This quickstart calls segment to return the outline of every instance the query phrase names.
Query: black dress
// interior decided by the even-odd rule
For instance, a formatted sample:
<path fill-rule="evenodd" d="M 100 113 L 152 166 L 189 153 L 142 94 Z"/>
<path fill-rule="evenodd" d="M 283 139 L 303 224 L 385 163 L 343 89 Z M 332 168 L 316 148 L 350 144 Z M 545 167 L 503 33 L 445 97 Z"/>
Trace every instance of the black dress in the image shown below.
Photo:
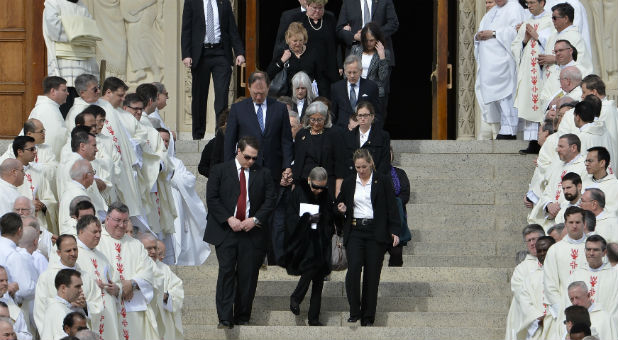
<path fill-rule="evenodd" d="M 325 168 L 328 174 L 328 185 L 331 196 L 334 200 L 334 194 L 336 174 L 335 173 L 336 147 L 337 144 L 335 135 L 335 131 L 329 128 L 324 128 L 323 133 L 318 135 L 312 135 L 309 129 L 301 129 L 296 136 L 294 145 L 295 157 L 292 169 L 294 176 L 295 183 L 301 183 L 306 182 L 310 172 L 314 167 L 319 166 Z"/>
<path fill-rule="evenodd" d="M 270 79 L 272 79 L 285 67 L 287 71 L 287 77 L 288 91 L 285 95 L 290 97 L 293 95 L 291 81 L 295 74 L 301 71 L 305 72 L 311 80 L 315 80 L 319 84 L 325 82 L 321 65 L 318 62 L 318 57 L 316 51 L 307 49 L 305 51 L 299 58 L 292 52 L 290 57 L 285 64 L 280 60 L 285 50 L 280 48 L 277 55 L 268 66 L 266 71 Z M 285 49 L 288 49 L 287 44 Z"/>

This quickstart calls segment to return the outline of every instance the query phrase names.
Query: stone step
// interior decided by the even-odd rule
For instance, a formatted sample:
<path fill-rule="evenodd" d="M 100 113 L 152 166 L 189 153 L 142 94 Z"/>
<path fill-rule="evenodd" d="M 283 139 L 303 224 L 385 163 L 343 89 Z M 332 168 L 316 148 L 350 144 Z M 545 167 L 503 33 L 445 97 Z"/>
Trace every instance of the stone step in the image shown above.
<path fill-rule="evenodd" d="M 454 282 L 497 283 L 508 282 L 512 270 L 507 268 L 472 268 L 450 267 L 439 267 L 435 268 L 427 267 L 388 267 L 383 269 L 381 276 L 381 282 L 408 282 L 412 281 L 427 282 Z M 178 266 L 174 267 L 174 272 L 182 279 L 216 280 L 218 268 L 214 266 L 203 265 L 194 267 L 184 266 Z M 276 266 L 269 266 L 267 270 L 260 271 L 260 281 L 297 281 L 298 277 L 288 275 L 284 268 Z M 331 281 L 342 281 L 345 279 L 346 271 L 331 272 Z"/>
<path fill-rule="evenodd" d="M 454 313 L 446 312 L 442 313 L 426 312 L 386 312 L 376 314 L 374 326 L 379 327 L 425 327 L 431 324 L 440 325 L 440 327 L 460 327 L 464 325 L 483 325 L 489 328 L 498 328 L 505 327 L 506 315 L 498 313 L 494 314 L 482 313 Z M 270 325 L 285 326 L 307 326 L 306 302 L 301 303 L 302 313 L 297 316 L 288 311 L 261 311 L 257 313 L 252 313 L 251 326 L 266 326 Z M 182 315 L 185 328 L 190 325 L 217 325 L 219 320 L 215 312 L 195 310 L 185 310 Z M 327 326 L 338 326 L 349 327 L 350 325 L 347 321 L 350 313 L 346 312 L 320 312 L 320 321 Z"/>
<path fill-rule="evenodd" d="M 465 298 L 455 299 L 451 297 L 378 297 L 376 313 L 393 312 L 471 312 L 494 313 L 504 313 L 508 310 L 511 297 L 506 296 L 491 297 Z M 264 312 L 276 310 L 281 311 L 289 311 L 289 296 L 256 296 L 253 305 L 252 314 L 259 314 Z M 216 305 L 214 296 L 206 296 L 201 295 L 185 295 L 183 310 L 189 311 L 198 310 L 215 313 Z M 330 297 L 322 300 L 321 311 L 328 312 L 349 312 L 349 306 L 347 298 L 343 297 Z M 305 314 L 309 305 L 303 304 L 301 311 Z"/>
<path fill-rule="evenodd" d="M 359 327 L 358 323 L 354 327 L 334 327 L 330 326 L 322 327 L 296 326 L 237 326 L 232 329 L 222 330 L 213 325 L 204 326 L 192 325 L 185 327 L 184 339 L 224 340 L 228 339 L 251 340 L 262 340 L 319 339 L 345 340 L 352 339 L 358 340 L 373 339 L 410 339 L 441 340 L 446 339 L 473 340 L 484 339 L 488 340 L 495 339 L 502 339 L 504 335 L 504 328 L 432 327 Z"/>
<path fill-rule="evenodd" d="M 464 282 L 426 282 L 422 281 L 400 282 L 381 282 L 379 288 L 379 296 L 384 297 L 455 297 L 468 299 L 478 297 L 500 297 L 510 294 L 510 282 L 504 282 L 480 283 L 472 281 Z M 256 296 L 270 297 L 289 296 L 296 287 L 299 278 L 297 275 L 293 281 L 270 280 L 260 280 L 256 290 Z M 214 297 L 216 289 L 216 278 L 184 278 L 185 295 L 194 295 L 207 294 Z M 344 280 L 332 280 L 324 282 L 322 298 L 346 297 Z"/>

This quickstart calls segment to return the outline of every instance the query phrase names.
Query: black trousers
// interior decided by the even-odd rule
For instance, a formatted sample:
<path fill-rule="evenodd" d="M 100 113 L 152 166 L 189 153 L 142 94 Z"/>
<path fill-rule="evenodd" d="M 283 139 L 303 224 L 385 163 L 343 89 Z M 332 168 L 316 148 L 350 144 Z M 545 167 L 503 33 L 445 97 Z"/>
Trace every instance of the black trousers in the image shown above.
<path fill-rule="evenodd" d="M 352 230 L 350 234 L 346 248 L 346 254 L 348 261 L 348 267 L 345 280 L 346 293 L 350 307 L 350 317 L 359 318 L 365 322 L 374 322 L 376 310 L 377 302 L 378 289 L 383 261 L 387 246 L 377 242 L 374 238 L 372 230 L 364 231 Z M 363 275 L 362 286 L 362 299 L 361 296 L 361 271 Z"/>
<path fill-rule="evenodd" d="M 194 140 L 203 138 L 205 133 L 207 101 L 211 75 L 214 83 L 214 91 L 215 97 L 214 104 L 214 108 L 217 118 L 221 111 L 228 106 L 228 95 L 232 70 L 229 61 L 225 58 L 223 47 L 218 48 L 203 49 L 201 57 L 199 61 L 192 61 L 198 65 L 191 69 L 192 73 L 192 102 L 191 106 L 192 116 L 192 136 Z"/>
<path fill-rule="evenodd" d="M 230 235 L 224 240 L 222 244 L 216 247 L 216 251 L 219 267 L 216 290 L 216 301 L 217 313 L 220 321 L 238 322 L 241 321 L 248 322 L 251 315 L 252 306 L 255 295 L 260 266 L 263 261 L 265 254 L 265 250 L 256 248 L 247 233 L 243 232 L 237 232 Z"/>
<path fill-rule="evenodd" d="M 322 268 L 314 268 L 316 269 L 303 273 L 300 278 L 297 286 L 291 296 L 293 300 L 300 304 L 303 300 L 308 290 L 310 283 L 312 284 L 312 291 L 310 299 L 310 304 L 308 314 L 308 319 L 311 323 L 312 321 L 316 322 L 319 321 L 319 317 L 321 306 L 321 298 L 324 282 L 324 273 Z"/>

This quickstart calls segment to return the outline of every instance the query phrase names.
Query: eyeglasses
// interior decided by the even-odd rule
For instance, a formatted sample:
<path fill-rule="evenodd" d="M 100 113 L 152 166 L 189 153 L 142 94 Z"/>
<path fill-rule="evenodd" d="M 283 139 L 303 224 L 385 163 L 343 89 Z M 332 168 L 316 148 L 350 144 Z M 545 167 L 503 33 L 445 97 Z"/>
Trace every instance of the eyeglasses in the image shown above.
<path fill-rule="evenodd" d="M 362 118 L 364 119 L 369 117 L 373 115 L 371 114 L 357 114 L 356 117 L 358 118 Z"/>
<path fill-rule="evenodd" d="M 243 154 L 245 153 L 240 153 L 243 155 L 244 159 L 248 161 L 250 160 L 257 161 L 258 157 L 254 157 Z"/>
<path fill-rule="evenodd" d="M 91 89 L 94 93 L 95 93 L 99 92 L 99 88 L 100 87 L 96 86 Z"/>
<path fill-rule="evenodd" d="M 96 170 L 92 169 L 94 170 L 88 172 L 88 173 L 93 175 L 94 177 L 96 174 Z"/>
<path fill-rule="evenodd" d="M 327 190 L 328 188 L 328 186 L 320 186 L 315 184 L 311 182 L 310 183 L 310 187 L 315 190 Z"/>
<path fill-rule="evenodd" d="M 118 218 L 114 218 L 110 217 L 111 220 L 119 224 L 128 225 L 129 221 L 127 218 L 127 220 L 123 220 Z"/>
<path fill-rule="evenodd" d="M 595 162 L 596 160 L 591 159 L 587 159 L 583 162 L 586 164 L 589 164 Z"/>
<path fill-rule="evenodd" d="M 538 1 L 526 1 L 525 3 L 528 5 L 530 5 L 538 3 Z"/>
<path fill-rule="evenodd" d="M 552 16 L 552 20 L 554 20 L 554 21 L 560 18 L 564 18 L 564 16 Z"/>
<path fill-rule="evenodd" d="M 312 123 L 320 123 L 325 121 L 325 119 L 323 118 L 311 118 L 308 120 Z"/>
<path fill-rule="evenodd" d="M 561 49 L 553 50 L 554 54 L 556 54 L 567 50 L 571 50 L 571 48 L 569 47 Z"/>
<path fill-rule="evenodd" d="M 139 112 L 143 111 L 144 108 L 138 107 L 126 106 L 129 108 L 136 111 L 141 111 Z"/>
<path fill-rule="evenodd" d="M 22 150 L 27 151 L 34 152 L 36 149 L 36 147 L 32 147 L 30 148 L 25 148 Z"/>
<path fill-rule="evenodd" d="M 34 131 L 34 133 L 38 133 L 45 134 L 46 130 L 44 129 L 43 129 L 39 131 Z"/>
<path fill-rule="evenodd" d="M 320 12 L 325 10 L 326 9 L 322 6 L 316 7 L 318 6 L 310 6 L 308 7 L 315 11 Z"/>
<path fill-rule="evenodd" d="M 15 208 L 15 210 L 14 208 L 15 212 L 19 213 L 24 212 L 29 212 L 32 210 L 29 208 Z"/>

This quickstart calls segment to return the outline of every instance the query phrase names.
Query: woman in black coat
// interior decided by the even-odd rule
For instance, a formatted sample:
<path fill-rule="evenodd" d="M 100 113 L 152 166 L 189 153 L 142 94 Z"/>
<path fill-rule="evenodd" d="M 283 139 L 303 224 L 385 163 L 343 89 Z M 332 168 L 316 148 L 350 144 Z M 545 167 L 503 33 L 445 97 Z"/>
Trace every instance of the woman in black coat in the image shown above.
<path fill-rule="evenodd" d="M 355 322 L 361 319 L 361 326 L 372 326 L 375 320 L 375 314 L 377 303 L 378 288 L 384 255 L 389 246 L 395 247 L 399 244 L 400 224 L 400 217 L 397 207 L 390 177 L 379 173 L 375 171 L 373 159 L 369 151 L 365 149 L 359 149 L 354 154 L 353 158 L 356 174 L 351 175 L 344 180 L 337 201 L 337 211 L 345 216 L 343 231 L 344 243 L 348 265 L 345 282 L 346 292 L 350 307 L 350 316 L 347 322 Z M 362 299 L 360 290 L 361 271 L 363 275 Z"/>
<path fill-rule="evenodd" d="M 301 183 L 297 183 L 287 204 L 286 217 L 286 245 L 285 266 L 289 275 L 301 275 L 296 288 L 290 298 L 290 310 L 297 316 L 300 312 L 300 305 L 308 290 L 310 282 L 312 285 L 312 290 L 308 315 L 308 325 L 313 326 L 322 326 L 319 320 L 321 304 L 321 297 L 324 279 L 331 272 L 331 238 L 334 228 L 334 204 L 327 191 L 327 181 L 328 175 L 325 169 L 321 167 L 316 167 L 310 173 L 307 179 Z M 318 212 L 314 214 L 307 212 L 300 214 L 301 204 L 317 206 Z"/>

